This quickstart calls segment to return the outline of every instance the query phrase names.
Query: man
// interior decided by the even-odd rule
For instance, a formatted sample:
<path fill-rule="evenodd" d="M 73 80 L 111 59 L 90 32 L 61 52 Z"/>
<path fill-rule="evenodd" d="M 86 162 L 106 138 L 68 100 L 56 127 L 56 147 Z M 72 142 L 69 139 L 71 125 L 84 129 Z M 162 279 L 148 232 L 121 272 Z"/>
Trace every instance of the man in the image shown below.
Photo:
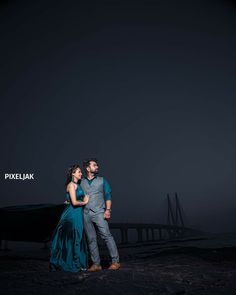
<path fill-rule="evenodd" d="M 120 268 L 119 256 L 116 244 L 112 235 L 109 229 L 108 221 L 111 215 L 111 207 L 112 203 L 111 198 L 111 189 L 109 184 L 105 178 L 98 176 L 98 168 L 97 159 L 91 158 L 84 161 L 83 165 L 86 175 L 81 181 L 80 185 L 83 190 L 85 194 L 89 195 L 89 202 L 85 205 L 84 210 L 84 227 L 93 264 L 87 271 L 93 272 L 101 270 L 99 250 L 98 249 L 97 239 L 95 227 L 95 224 L 101 237 L 105 242 L 109 252 L 112 262 L 112 263 L 108 269 L 112 270 L 116 270 Z"/>

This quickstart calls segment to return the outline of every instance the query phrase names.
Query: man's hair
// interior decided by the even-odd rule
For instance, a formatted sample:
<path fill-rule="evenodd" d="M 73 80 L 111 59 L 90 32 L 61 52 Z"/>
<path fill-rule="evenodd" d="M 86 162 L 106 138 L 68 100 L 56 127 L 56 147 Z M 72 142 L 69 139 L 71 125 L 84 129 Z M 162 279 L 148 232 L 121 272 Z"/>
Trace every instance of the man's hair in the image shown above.
<path fill-rule="evenodd" d="M 97 163 L 98 162 L 96 158 L 87 158 L 89 159 L 85 159 L 83 162 L 83 167 L 85 172 L 87 173 L 87 169 L 85 168 L 89 167 L 91 161 L 93 161 Z"/>

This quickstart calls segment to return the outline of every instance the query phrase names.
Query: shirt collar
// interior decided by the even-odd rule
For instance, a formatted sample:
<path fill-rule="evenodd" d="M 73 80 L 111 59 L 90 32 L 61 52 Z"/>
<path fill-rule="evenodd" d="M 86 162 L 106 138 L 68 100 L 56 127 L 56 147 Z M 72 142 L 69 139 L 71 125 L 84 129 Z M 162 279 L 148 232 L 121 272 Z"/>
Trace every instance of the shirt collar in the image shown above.
<path fill-rule="evenodd" d="M 91 181 L 95 179 L 96 177 L 97 179 L 97 177 L 96 173 L 92 179 L 88 179 L 86 175 L 85 178 L 86 179 L 89 181 Z"/>

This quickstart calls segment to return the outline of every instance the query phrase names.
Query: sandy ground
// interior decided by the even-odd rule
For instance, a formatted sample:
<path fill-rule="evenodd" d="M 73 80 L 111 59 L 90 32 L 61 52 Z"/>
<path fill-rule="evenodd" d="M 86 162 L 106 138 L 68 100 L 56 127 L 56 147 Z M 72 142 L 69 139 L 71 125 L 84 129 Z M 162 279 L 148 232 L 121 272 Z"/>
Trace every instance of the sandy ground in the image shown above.
<path fill-rule="evenodd" d="M 153 245 L 134 247 L 120 247 L 121 261 L 122 268 L 117 271 L 111 271 L 107 269 L 109 262 L 106 255 L 106 249 L 101 249 L 103 265 L 103 270 L 96 273 L 81 272 L 77 273 L 55 272 L 49 272 L 48 264 L 49 250 L 39 250 L 30 252 L 1 251 L 0 258 L 0 292 L 2 295 L 9 294 L 52 294 L 53 291 L 56 294 L 87 294 L 91 295 L 96 294 L 146 294 L 190 294 L 208 294 L 217 295 L 217 294 L 232 295 L 236 295 L 236 247 L 232 246 L 224 247 L 215 247 L 211 246 L 205 247 L 199 247 L 200 241 L 183 243 L 173 243 L 165 246 Z"/>

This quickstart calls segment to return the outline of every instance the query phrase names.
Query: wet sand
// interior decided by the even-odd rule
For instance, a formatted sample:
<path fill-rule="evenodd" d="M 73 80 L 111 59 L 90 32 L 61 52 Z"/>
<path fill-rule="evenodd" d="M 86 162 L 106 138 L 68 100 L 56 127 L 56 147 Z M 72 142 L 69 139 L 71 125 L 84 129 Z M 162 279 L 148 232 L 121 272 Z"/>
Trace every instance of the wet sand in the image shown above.
<path fill-rule="evenodd" d="M 52 292 L 59 294 L 120 294 L 163 294 L 203 294 L 215 295 L 219 294 L 230 295 L 236 294 L 236 247 L 233 245 L 227 245 L 204 240 L 197 240 L 195 241 L 176 242 L 159 244 L 151 243 L 148 245 L 140 245 L 120 246 L 119 250 L 121 257 L 121 269 L 116 271 L 111 271 L 107 269 L 109 262 L 105 248 L 101 249 L 103 270 L 96 273 L 81 272 L 77 273 L 55 272 L 49 272 L 48 264 L 49 250 L 21 251 L 1 251 L 0 258 L 0 286 L 1 294 L 52 294 Z"/>

